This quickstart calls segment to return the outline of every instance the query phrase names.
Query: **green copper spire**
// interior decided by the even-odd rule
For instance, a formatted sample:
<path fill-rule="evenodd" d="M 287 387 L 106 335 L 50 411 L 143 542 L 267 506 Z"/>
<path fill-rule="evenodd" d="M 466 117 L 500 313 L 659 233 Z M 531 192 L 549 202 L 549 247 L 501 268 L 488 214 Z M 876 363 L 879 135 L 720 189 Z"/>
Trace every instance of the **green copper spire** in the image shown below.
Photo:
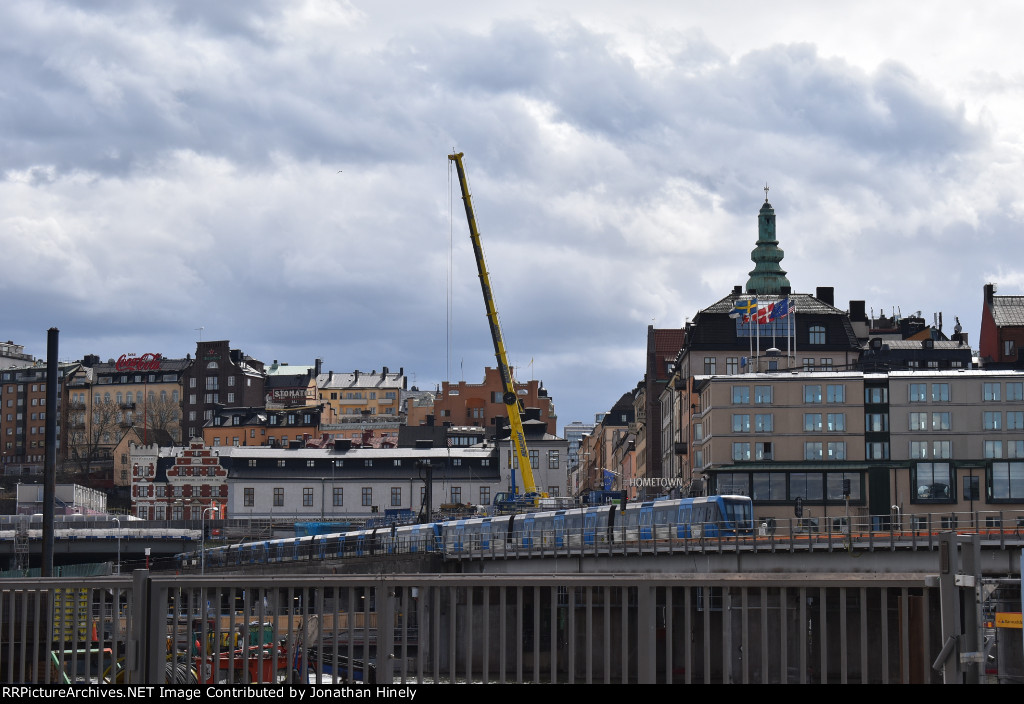
<path fill-rule="evenodd" d="M 759 212 L 758 221 L 759 229 L 757 245 L 750 255 L 755 265 L 746 284 L 747 293 L 779 295 L 783 286 L 789 287 L 790 283 L 779 264 L 784 256 L 783 250 L 778 247 L 778 241 L 775 237 L 775 213 L 767 198 L 768 186 L 765 186 L 766 199 Z"/>

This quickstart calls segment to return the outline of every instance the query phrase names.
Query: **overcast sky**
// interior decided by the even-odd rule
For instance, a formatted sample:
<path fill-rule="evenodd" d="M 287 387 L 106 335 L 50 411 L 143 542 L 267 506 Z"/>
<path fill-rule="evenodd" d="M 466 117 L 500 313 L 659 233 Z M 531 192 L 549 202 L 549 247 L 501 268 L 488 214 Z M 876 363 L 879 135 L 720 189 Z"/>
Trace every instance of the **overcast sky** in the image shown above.
<path fill-rule="evenodd" d="M 984 283 L 995 282 L 1000 294 L 1024 293 L 1024 52 L 1018 51 L 1024 6 L 1016 2 L 573 2 L 268 1 L 236 3 L 9 0 L 0 5 L 0 247 L 0 335 L 45 358 L 47 328 L 60 328 L 60 359 L 156 352 L 172 358 L 195 352 L 196 339 L 226 339 L 255 358 L 305 364 L 322 357 L 326 371 L 405 369 L 411 383 L 428 389 L 447 378 L 479 382 L 494 359 L 463 210 L 446 154 L 463 151 L 508 352 L 520 379 L 540 378 L 554 400 L 560 426 L 605 411 L 643 378 L 647 326 L 676 327 L 747 280 L 766 182 L 789 278 L 798 293 L 834 285 L 837 307 L 865 299 L 868 311 L 942 313 L 948 335 L 957 315 L 977 347 Z"/>

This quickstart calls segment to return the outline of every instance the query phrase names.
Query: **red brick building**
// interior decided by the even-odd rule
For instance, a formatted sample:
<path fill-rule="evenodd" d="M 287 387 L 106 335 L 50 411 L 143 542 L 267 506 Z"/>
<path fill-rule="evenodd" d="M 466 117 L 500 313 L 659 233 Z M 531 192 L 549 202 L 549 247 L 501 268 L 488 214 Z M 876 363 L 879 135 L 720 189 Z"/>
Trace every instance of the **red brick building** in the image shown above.
<path fill-rule="evenodd" d="M 445 381 L 433 404 L 433 423 L 437 425 L 448 423 L 457 426 L 474 426 L 492 428 L 506 425 L 507 411 L 502 399 L 504 388 L 498 368 L 486 367 L 483 384 L 474 384 L 463 381 L 454 384 Z M 557 436 L 557 417 L 552 400 L 538 379 L 525 382 L 515 382 L 515 388 L 524 408 L 539 408 L 539 420 L 545 424 L 547 433 Z"/>

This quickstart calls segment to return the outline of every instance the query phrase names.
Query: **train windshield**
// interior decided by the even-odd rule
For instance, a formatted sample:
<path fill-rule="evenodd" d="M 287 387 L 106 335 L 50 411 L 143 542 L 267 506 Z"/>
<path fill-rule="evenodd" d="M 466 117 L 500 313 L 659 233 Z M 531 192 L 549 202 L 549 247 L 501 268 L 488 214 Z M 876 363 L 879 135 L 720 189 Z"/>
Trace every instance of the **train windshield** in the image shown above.
<path fill-rule="evenodd" d="M 737 528 L 743 529 L 752 527 L 752 505 L 750 501 L 740 501 L 727 499 L 724 501 L 726 513 L 726 519 L 730 521 L 735 521 Z"/>

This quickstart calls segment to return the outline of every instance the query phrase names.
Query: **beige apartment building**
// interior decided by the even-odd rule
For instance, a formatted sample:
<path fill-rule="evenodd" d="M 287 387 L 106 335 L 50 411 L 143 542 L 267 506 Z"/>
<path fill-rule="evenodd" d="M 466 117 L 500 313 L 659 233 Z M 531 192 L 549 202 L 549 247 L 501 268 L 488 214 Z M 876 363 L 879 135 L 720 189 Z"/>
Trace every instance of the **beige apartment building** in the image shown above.
<path fill-rule="evenodd" d="M 823 529 L 819 519 L 839 519 L 846 515 L 848 489 L 850 515 L 878 516 L 880 521 L 932 514 L 939 520 L 955 524 L 956 516 L 977 512 L 978 521 L 994 524 L 1001 520 L 1000 512 L 1024 508 L 1024 371 L 962 369 L 943 371 L 897 371 L 882 375 L 857 372 L 792 372 L 695 377 L 693 385 L 698 402 L 691 411 L 693 479 L 706 483 L 707 492 L 751 495 L 758 518 L 792 518 L 798 502 L 811 522 Z"/>

